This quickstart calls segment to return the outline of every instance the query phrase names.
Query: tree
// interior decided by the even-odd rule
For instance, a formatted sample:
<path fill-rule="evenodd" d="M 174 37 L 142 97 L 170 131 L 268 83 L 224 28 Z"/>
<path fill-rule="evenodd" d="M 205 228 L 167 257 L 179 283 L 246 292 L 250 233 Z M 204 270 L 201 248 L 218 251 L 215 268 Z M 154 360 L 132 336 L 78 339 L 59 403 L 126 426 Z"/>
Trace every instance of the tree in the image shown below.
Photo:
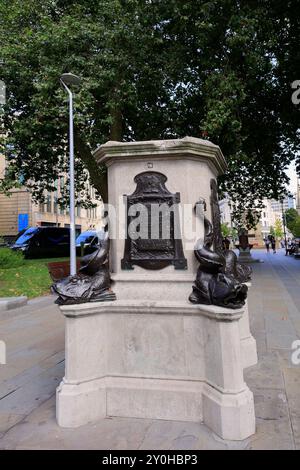
<path fill-rule="evenodd" d="M 287 179 L 284 170 L 295 156 L 299 140 L 299 107 L 292 104 L 290 83 L 298 77 L 299 63 L 299 1 L 252 1 L 238 2 L 234 0 L 172 0 L 165 2 L 154 0 L 68 0 L 2 0 L 0 7 L 1 28 L 0 35 L 1 78 L 7 85 L 7 103 L 1 118 L 6 132 L 5 150 L 12 166 L 1 184 L 2 190 L 12 187 L 20 176 L 31 189 L 35 200 L 41 200 L 45 189 L 52 190 L 58 174 L 67 170 L 67 116 L 66 97 L 58 82 L 61 73 L 70 71 L 83 77 L 82 86 L 77 92 L 75 103 L 76 182 L 78 201 L 82 196 L 88 169 L 93 186 L 106 198 L 106 169 L 97 167 L 92 156 L 92 149 L 109 139 L 126 141 L 161 138 L 177 138 L 186 135 L 203 136 L 220 145 L 228 161 L 228 172 L 220 180 L 220 189 L 228 193 L 233 205 L 233 217 L 237 223 L 245 213 L 248 228 L 255 224 L 263 196 L 278 199 L 283 195 Z"/>
<path fill-rule="evenodd" d="M 290 231 L 294 223 L 298 216 L 298 213 L 296 209 L 292 208 L 285 210 L 285 215 L 286 225 Z"/>
<path fill-rule="evenodd" d="M 293 226 L 292 232 L 295 238 L 296 237 L 300 237 L 300 216 L 298 216 Z"/>
<path fill-rule="evenodd" d="M 275 238 L 280 239 L 283 237 L 283 230 L 282 221 L 280 219 L 276 219 L 275 221 L 274 228 L 274 234 Z"/>
<path fill-rule="evenodd" d="M 221 223 L 221 231 L 223 238 L 225 238 L 231 236 L 231 228 L 230 228 L 228 223 L 226 221 L 225 223 Z"/>
<path fill-rule="evenodd" d="M 286 224 L 291 233 L 296 237 L 300 237 L 300 217 L 296 209 L 290 208 L 285 213 L 286 220 Z"/>

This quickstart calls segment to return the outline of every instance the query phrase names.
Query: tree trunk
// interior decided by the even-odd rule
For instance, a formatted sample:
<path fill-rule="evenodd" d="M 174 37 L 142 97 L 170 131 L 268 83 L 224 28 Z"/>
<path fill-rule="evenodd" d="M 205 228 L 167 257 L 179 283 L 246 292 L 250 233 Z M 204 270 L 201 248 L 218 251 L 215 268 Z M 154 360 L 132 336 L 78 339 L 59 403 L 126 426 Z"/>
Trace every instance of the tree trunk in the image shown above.
<path fill-rule="evenodd" d="M 74 138 L 76 150 L 77 150 L 89 173 L 92 185 L 94 186 L 101 196 L 104 203 L 108 202 L 107 170 L 105 166 L 99 166 L 95 160 L 91 151 L 90 147 L 84 141 L 79 134 L 75 132 Z"/>
<path fill-rule="evenodd" d="M 116 105 L 111 109 L 112 125 L 111 123 L 110 134 L 110 140 L 113 141 L 122 141 L 123 132 L 122 117 L 122 113 L 120 108 Z"/>

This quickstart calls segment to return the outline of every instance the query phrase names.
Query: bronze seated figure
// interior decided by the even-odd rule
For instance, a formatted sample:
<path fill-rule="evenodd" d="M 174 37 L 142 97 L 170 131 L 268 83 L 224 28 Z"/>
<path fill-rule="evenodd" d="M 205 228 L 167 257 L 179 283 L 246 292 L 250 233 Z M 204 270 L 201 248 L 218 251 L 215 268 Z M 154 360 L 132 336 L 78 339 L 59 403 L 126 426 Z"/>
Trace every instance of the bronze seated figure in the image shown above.
<path fill-rule="evenodd" d="M 234 276 L 233 271 L 235 267 L 235 259 L 229 254 L 226 264 L 226 252 L 215 252 L 211 250 L 214 237 L 212 226 L 208 219 L 204 216 L 204 223 L 205 233 L 203 246 L 200 247 L 199 240 L 194 252 L 200 264 L 197 273 L 195 284 L 193 287 L 193 291 L 189 297 L 190 302 L 197 304 L 215 305 L 228 308 L 236 309 L 240 308 L 244 305 L 247 296 L 248 288 L 246 285 L 241 283 L 239 279 Z"/>
<path fill-rule="evenodd" d="M 62 305 L 78 304 L 88 302 L 94 302 L 116 300 L 115 294 L 111 291 L 110 286 L 111 282 L 109 272 L 108 262 L 109 244 L 108 233 L 103 241 L 101 241 L 98 250 L 81 258 L 81 267 L 78 274 L 74 276 L 69 276 L 53 284 L 51 288 L 52 292 L 58 295 L 56 303 Z"/>

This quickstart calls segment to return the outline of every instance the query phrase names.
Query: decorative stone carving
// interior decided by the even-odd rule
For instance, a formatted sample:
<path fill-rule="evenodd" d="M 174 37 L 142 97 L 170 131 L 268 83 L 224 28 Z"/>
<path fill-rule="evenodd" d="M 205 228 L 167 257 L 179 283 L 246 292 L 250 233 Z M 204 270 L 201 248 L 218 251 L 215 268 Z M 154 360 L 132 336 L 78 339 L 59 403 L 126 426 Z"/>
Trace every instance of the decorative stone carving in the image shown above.
<path fill-rule="evenodd" d="M 126 197 L 127 203 L 127 234 L 125 243 L 124 256 L 120 263 L 123 270 L 133 269 L 133 265 L 137 265 L 147 269 L 161 269 L 173 263 L 175 269 L 186 269 L 187 263 L 183 253 L 182 240 L 178 235 L 180 231 L 178 226 L 179 220 L 177 209 L 177 205 L 180 201 L 180 193 L 171 194 L 165 186 L 167 177 L 161 173 L 153 171 L 146 171 L 135 176 L 134 180 L 137 186 L 133 194 Z M 140 215 L 140 210 L 137 214 L 132 211 L 134 205 L 140 206 L 141 210 L 145 211 L 146 220 L 141 228 L 141 232 L 137 238 L 133 238 L 129 232 L 129 227 Z M 156 205 L 156 219 L 153 221 L 153 209 Z M 155 226 L 156 235 L 155 239 L 152 235 L 153 226 Z M 167 214 L 158 213 L 163 206 Z"/>
<path fill-rule="evenodd" d="M 242 284 L 231 274 L 226 273 L 226 260 L 223 251 L 212 251 L 211 248 L 215 240 L 215 236 L 212 225 L 204 215 L 204 227 L 205 231 L 203 247 L 198 241 L 195 251 L 195 255 L 200 264 L 197 273 L 195 284 L 193 287 L 193 291 L 189 298 L 190 302 L 197 304 L 215 305 L 235 309 L 241 308 L 245 304 L 248 288 L 246 285 Z M 200 200 L 196 206 L 200 204 L 205 211 L 205 200 Z"/>
<path fill-rule="evenodd" d="M 81 258 L 81 267 L 78 274 L 74 276 L 70 276 L 57 282 L 52 285 L 52 292 L 59 296 L 56 301 L 57 304 L 62 305 L 79 304 L 89 302 L 109 301 L 116 300 L 116 295 L 110 290 L 110 277 L 108 265 L 109 241 L 108 233 L 106 231 L 106 238 L 102 240 L 99 248 L 94 252 Z"/>
<path fill-rule="evenodd" d="M 211 200 L 212 220 L 214 237 L 213 238 L 213 246 L 215 251 L 219 253 L 223 253 L 225 260 L 225 273 L 233 277 L 240 282 L 248 282 L 251 280 L 252 270 L 250 266 L 240 264 L 237 260 L 237 255 L 231 250 L 224 250 L 222 241 L 221 224 L 221 218 L 218 197 L 217 183 L 215 179 L 211 179 L 210 185 L 211 189 Z"/>

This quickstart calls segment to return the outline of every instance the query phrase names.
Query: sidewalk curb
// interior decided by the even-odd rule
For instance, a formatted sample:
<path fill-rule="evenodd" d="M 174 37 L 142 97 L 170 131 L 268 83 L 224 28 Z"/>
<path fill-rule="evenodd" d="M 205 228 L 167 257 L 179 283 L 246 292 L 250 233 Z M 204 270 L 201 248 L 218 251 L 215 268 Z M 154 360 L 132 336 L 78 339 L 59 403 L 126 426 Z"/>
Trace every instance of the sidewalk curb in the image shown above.
<path fill-rule="evenodd" d="M 21 296 L 17 297 L 0 297 L 0 314 L 1 316 L 1 312 L 21 307 L 25 305 L 27 305 L 28 298 L 25 296 Z"/>

